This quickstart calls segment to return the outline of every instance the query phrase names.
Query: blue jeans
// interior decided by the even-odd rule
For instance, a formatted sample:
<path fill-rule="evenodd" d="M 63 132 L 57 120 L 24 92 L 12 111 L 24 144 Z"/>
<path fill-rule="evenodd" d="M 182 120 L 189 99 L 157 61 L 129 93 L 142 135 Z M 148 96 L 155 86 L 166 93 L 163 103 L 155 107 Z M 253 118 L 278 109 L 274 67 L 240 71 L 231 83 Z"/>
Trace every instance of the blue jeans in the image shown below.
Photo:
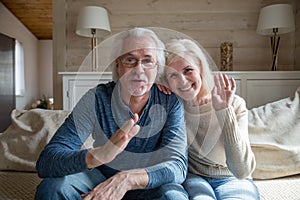
<path fill-rule="evenodd" d="M 244 179 L 240 180 L 234 177 L 224 178 L 213 178 L 201 177 L 201 176 L 189 173 L 183 185 L 185 189 L 188 193 L 190 200 L 227 200 L 231 199 L 252 200 L 259 200 L 260 198 L 258 189 L 251 179 Z"/>
<path fill-rule="evenodd" d="M 85 194 L 92 190 L 96 186 L 102 182 L 104 182 L 106 179 L 102 173 L 97 169 L 87 171 L 59 178 L 45 178 L 40 184 L 37 188 L 35 196 L 35 200 L 44 200 L 48 199 L 55 200 L 67 199 L 72 200 L 82 199 L 80 195 Z M 169 200 L 187 200 L 188 196 L 182 185 L 178 184 L 166 184 L 157 188 L 151 189 L 138 190 L 128 191 L 123 198 L 125 200 L 139 200 L 146 199 Z"/>

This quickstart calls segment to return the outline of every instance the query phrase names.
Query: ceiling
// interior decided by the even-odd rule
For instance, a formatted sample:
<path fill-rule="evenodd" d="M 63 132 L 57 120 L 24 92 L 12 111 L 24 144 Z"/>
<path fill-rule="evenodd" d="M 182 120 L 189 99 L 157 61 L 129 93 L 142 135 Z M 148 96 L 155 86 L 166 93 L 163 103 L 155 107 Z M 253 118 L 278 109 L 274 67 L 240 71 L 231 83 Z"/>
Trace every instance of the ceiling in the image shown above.
<path fill-rule="evenodd" d="M 52 39 L 52 24 L 53 26 L 52 17 L 52 0 L 0 0 L 6 7 L 12 13 L 35 35 L 39 40 L 45 40 Z"/>

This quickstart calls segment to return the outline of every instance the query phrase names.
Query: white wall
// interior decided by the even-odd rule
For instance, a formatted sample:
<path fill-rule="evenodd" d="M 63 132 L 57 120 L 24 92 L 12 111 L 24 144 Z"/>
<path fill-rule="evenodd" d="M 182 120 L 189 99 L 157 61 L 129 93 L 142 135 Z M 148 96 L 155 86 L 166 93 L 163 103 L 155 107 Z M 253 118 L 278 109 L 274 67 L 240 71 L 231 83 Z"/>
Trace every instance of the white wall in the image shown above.
<path fill-rule="evenodd" d="M 16 39 L 23 44 L 24 52 L 24 62 L 25 84 L 25 95 L 21 97 L 16 97 L 16 109 L 25 109 L 30 108 L 32 102 L 44 94 L 49 97 L 54 95 L 53 94 L 52 57 L 52 40 L 39 40 L 16 18 L 0 1 L 0 31 L 1 33 Z"/>
<path fill-rule="evenodd" d="M 39 92 L 40 96 L 42 95 L 46 95 L 46 97 L 53 97 L 53 72 L 52 74 L 53 69 L 52 48 L 53 50 L 52 40 L 39 40 L 39 56 L 38 60 L 39 66 L 39 86 L 40 84 Z"/>
<path fill-rule="evenodd" d="M 17 97 L 16 102 L 16 108 L 22 109 L 31 104 L 32 101 L 37 97 L 39 92 L 38 71 L 38 61 L 37 57 L 38 53 L 38 40 L 19 20 L 0 2 L 0 32 L 10 37 L 15 38 L 23 44 L 24 52 L 24 57 L 25 89 L 25 95 L 22 97 Z"/>

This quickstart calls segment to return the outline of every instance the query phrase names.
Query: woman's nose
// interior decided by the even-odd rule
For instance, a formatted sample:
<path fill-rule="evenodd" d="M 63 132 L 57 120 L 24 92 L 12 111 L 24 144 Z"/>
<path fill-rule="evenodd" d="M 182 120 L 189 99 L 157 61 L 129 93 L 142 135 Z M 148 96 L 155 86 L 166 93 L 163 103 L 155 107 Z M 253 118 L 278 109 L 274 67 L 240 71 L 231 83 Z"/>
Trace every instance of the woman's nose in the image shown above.
<path fill-rule="evenodd" d="M 179 82 L 180 84 L 184 84 L 188 81 L 187 80 L 184 74 L 181 74 L 179 77 Z"/>

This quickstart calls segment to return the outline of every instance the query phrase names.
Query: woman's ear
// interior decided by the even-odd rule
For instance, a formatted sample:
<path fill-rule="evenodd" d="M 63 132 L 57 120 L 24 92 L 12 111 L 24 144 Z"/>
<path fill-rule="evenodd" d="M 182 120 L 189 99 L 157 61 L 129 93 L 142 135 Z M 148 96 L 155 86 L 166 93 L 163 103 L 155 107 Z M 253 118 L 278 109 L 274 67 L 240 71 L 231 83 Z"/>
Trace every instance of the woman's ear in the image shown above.
<path fill-rule="evenodd" d="M 202 81 L 203 81 L 203 74 L 204 73 L 200 72 L 200 76 Z"/>
<path fill-rule="evenodd" d="M 199 66 L 198 64 L 199 68 L 199 71 L 202 79 L 203 79 L 202 75 L 203 73 L 203 69 L 201 60 L 199 60 Z"/>

